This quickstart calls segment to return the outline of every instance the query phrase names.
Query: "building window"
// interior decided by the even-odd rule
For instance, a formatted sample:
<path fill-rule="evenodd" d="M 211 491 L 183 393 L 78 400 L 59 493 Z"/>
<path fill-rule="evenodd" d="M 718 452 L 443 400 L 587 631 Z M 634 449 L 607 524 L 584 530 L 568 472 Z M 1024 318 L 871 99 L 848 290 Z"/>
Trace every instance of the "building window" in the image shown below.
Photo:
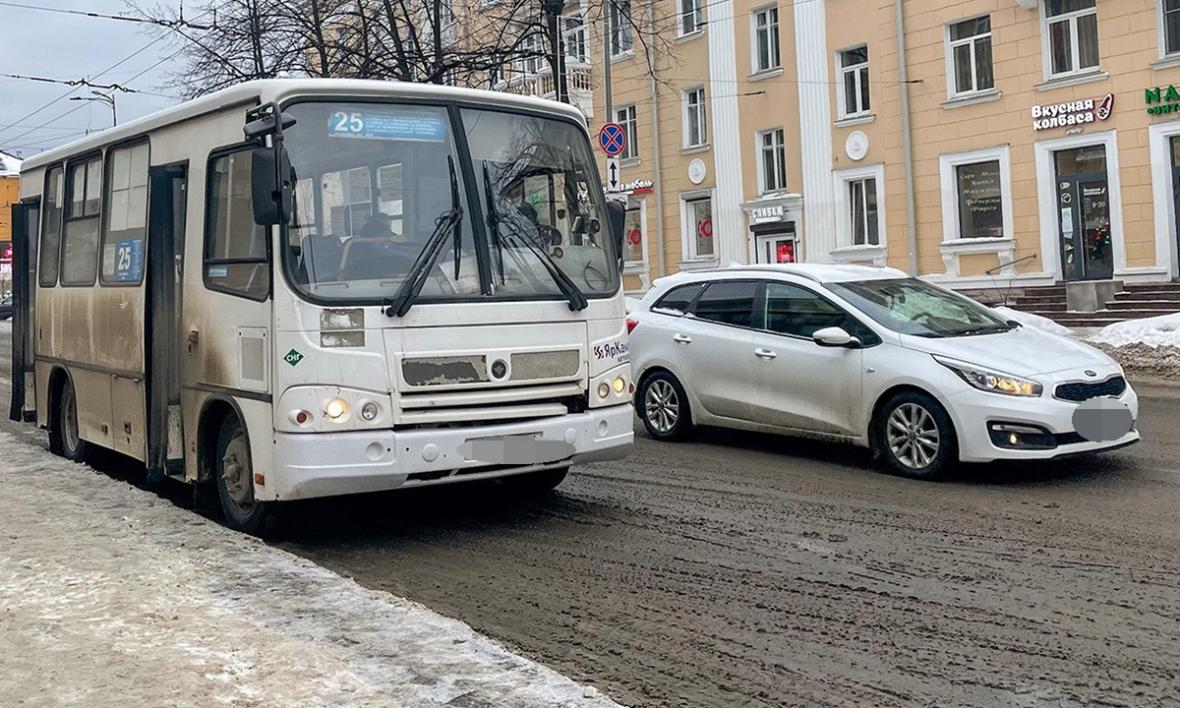
<path fill-rule="evenodd" d="M 100 274 L 102 283 L 140 283 L 143 274 L 148 210 L 148 175 L 149 147 L 147 142 L 108 151 L 107 163 L 105 226 L 102 241 L 102 266 Z"/>
<path fill-rule="evenodd" d="M 634 201 L 629 201 L 625 214 L 624 239 L 624 258 L 626 266 L 641 266 L 644 261 L 644 248 L 645 232 L 643 215 L 642 202 Z"/>
<path fill-rule="evenodd" d="M 948 44 L 947 52 L 949 64 L 948 76 L 952 95 L 959 95 L 992 89 L 994 84 L 990 22 L 990 16 L 984 16 L 948 25 Z"/>
<path fill-rule="evenodd" d="M 868 113 L 870 108 L 869 71 L 867 45 L 839 52 L 838 58 L 841 89 L 839 106 L 841 118 L 850 117 Z"/>
<path fill-rule="evenodd" d="M 759 143 L 760 184 L 762 192 L 772 192 L 786 189 L 784 130 L 780 128 L 761 132 L 758 137 Z"/>
<path fill-rule="evenodd" d="M 1044 33 L 1047 38 L 1049 75 L 1055 76 L 1079 72 L 1098 67 L 1099 60 L 1096 0 L 1048 0 L 1044 3 L 1045 21 Z"/>
<path fill-rule="evenodd" d="M 705 145 L 707 141 L 706 110 L 704 87 L 698 87 L 684 92 L 683 96 L 684 114 L 684 147 L 695 147 Z"/>
<path fill-rule="evenodd" d="M 623 127 L 626 138 L 626 144 L 623 152 L 619 155 L 620 159 L 630 159 L 638 157 L 638 147 L 637 114 L 635 105 L 630 105 L 615 109 L 615 120 Z"/>
<path fill-rule="evenodd" d="M 612 0 L 609 8 L 610 30 L 610 52 L 612 57 L 628 54 L 633 51 L 633 35 L 632 10 L 630 0 Z"/>
<path fill-rule="evenodd" d="M 94 284 L 97 268 L 99 228 L 99 212 L 101 200 L 102 162 L 100 155 L 72 164 L 67 169 L 66 200 L 61 263 L 61 285 L 66 286 L 88 286 Z"/>
<path fill-rule="evenodd" d="M 685 254 L 686 260 L 712 259 L 716 257 L 716 253 L 714 241 L 714 230 L 712 216 L 712 199 L 711 195 L 687 198 L 683 202 L 683 214 Z"/>
<path fill-rule="evenodd" d="M 1161 0 L 1161 9 L 1163 14 L 1161 22 L 1163 37 L 1162 46 L 1166 55 L 1180 53 L 1180 0 Z"/>
<path fill-rule="evenodd" d="M 677 0 L 679 12 L 678 32 L 679 36 L 686 36 L 697 32 L 701 30 L 704 24 L 702 0 Z"/>
<path fill-rule="evenodd" d="M 970 164 L 961 164 L 956 167 L 956 192 L 958 203 L 960 238 L 1004 237 L 1000 161 L 994 160 Z"/>
<path fill-rule="evenodd" d="M 520 45 L 521 58 L 520 63 L 520 72 L 527 75 L 537 74 L 544 65 L 544 39 L 541 32 L 537 31 L 525 36 Z"/>
<path fill-rule="evenodd" d="M 753 62 L 755 73 L 773 70 L 779 67 L 781 62 L 780 49 L 778 7 L 770 7 L 753 12 L 751 19 L 754 37 L 753 45 L 754 55 Z"/>
<path fill-rule="evenodd" d="M 878 217 L 877 190 L 876 178 L 869 177 L 847 181 L 850 227 L 850 231 L 852 238 L 852 245 L 880 245 Z"/>
<path fill-rule="evenodd" d="M 563 40 L 567 61 L 573 63 L 588 64 L 590 60 L 586 32 L 585 19 L 583 11 L 577 11 L 562 18 Z"/>

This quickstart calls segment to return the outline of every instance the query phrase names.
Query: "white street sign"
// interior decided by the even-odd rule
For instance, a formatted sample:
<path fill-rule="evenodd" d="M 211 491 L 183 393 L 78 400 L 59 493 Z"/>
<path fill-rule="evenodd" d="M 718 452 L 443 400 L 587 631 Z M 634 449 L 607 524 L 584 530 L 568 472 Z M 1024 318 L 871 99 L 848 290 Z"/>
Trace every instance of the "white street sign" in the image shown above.
<path fill-rule="evenodd" d="M 621 171 L 618 157 L 608 157 L 606 160 L 606 191 L 611 192 L 616 192 L 621 190 Z"/>

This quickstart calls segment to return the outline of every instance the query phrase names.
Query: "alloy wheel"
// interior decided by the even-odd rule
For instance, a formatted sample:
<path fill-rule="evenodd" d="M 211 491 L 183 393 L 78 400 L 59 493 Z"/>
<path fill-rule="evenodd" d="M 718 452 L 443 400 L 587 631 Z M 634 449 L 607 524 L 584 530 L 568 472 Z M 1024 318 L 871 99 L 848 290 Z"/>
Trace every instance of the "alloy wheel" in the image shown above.
<path fill-rule="evenodd" d="M 679 420 L 680 403 L 677 393 L 670 382 L 662 379 L 655 379 L 647 388 L 644 402 L 646 418 L 653 428 L 661 434 L 667 434 L 674 430 Z"/>
<path fill-rule="evenodd" d="M 933 415 L 925 408 L 915 403 L 907 402 L 894 409 L 887 420 L 887 440 L 891 453 L 901 464 L 910 469 L 919 470 L 928 467 L 937 457 L 940 447 L 940 433 Z"/>

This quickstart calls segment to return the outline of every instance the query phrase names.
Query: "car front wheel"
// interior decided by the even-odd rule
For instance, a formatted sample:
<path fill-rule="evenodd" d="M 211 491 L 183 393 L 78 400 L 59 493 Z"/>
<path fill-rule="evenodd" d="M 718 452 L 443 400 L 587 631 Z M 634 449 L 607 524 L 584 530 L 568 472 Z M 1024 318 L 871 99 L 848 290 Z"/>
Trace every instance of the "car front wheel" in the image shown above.
<path fill-rule="evenodd" d="M 673 440 L 682 439 L 691 426 L 691 416 L 687 396 L 681 384 L 671 373 L 659 371 L 645 378 L 640 390 L 638 401 L 638 412 L 649 435 L 656 440 Z"/>
<path fill-rule="evenodd" d="M 906 391 L 895 396 L 882 408 L 876 420 L 875 448 L 893 472 L 913 478 L 930 479 L 938 477 L 957 456 L 957 447 L 954 429 L 949 416 L 941 405 L 930 396 L 916 391 Z"/>

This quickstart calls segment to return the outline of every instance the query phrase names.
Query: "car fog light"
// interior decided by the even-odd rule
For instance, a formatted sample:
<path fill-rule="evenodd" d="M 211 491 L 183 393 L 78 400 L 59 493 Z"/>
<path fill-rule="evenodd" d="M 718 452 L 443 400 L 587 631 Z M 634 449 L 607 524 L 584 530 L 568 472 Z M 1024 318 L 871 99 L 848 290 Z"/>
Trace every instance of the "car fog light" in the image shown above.
<path fill-rule="evenodd" d="M 598 386 L 597 391 L 599 397 L 604 399 L 608 397 L 610 393 L 610 387 L 607 383 L 603 382 Z"/>
<path fill-rule="evenodd" d="M 361 412 L 361 417 L 366 421 L 372 421 L 376 419 L 379 413 L 379 408 L 375 402 L 370 401 L 365 403 L 362 407 Z"/>
<path fill-rule="evenodd" d="M 612 385 L 615 393 L 621 393 L 625 390 L 626 386 L 626 382 L 622 376 L 617 376 Z"/>
<path fill-rule="evenodd" d="M 327 417 L 335 422 L 342 422 L 348 412 L 349 408 L 348 404 L 344 399 L 336 397 L 329 400 L 324 408 L 324 413 Z"/>

